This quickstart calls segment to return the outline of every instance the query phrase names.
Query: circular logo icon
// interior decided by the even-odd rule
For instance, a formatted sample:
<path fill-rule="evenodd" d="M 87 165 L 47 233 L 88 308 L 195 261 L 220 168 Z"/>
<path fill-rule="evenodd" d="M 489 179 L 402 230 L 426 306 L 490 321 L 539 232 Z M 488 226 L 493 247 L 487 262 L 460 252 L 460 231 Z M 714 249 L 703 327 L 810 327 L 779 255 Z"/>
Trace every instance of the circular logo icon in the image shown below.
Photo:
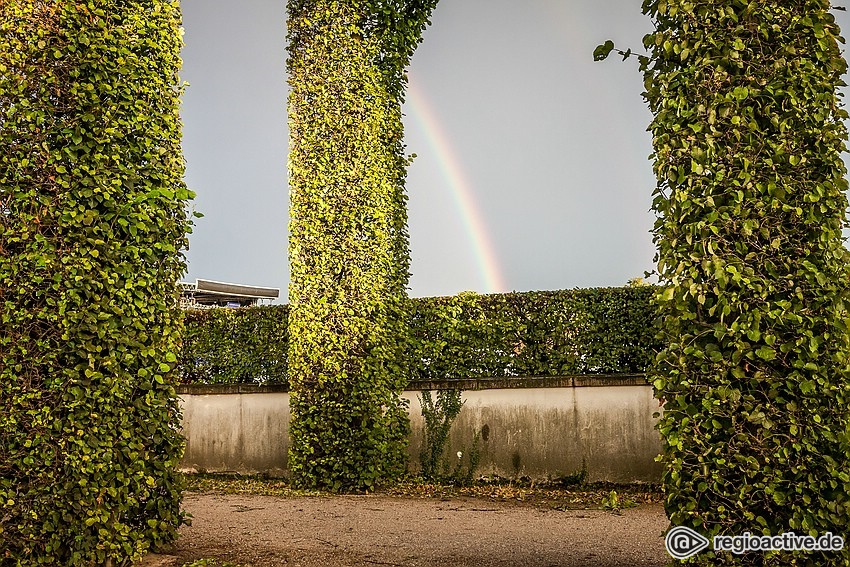
<path fill-rule="evenodd" d="M 682 526 L 678 526 L 670 529 L 667 533 L 665 539 L 665 546 L 669 554 L 675 559 L 686 559 L 695 555 L 709 546 L 709 540 L 689 527 Z"/>

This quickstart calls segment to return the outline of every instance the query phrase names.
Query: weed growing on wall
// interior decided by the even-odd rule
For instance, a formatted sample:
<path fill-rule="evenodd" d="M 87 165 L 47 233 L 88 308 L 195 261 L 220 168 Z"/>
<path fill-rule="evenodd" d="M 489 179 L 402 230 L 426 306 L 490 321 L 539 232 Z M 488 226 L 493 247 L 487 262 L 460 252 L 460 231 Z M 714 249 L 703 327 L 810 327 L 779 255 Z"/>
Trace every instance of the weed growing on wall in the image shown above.
<path fill-rule="evenodd" d="M 181 523 L 179 478 L 174 470 L 183 451 L 174 383 L 180 327 L 177 282 L 185 268 L 181 253 L 189 227 L 185 207 L 192 194 L 184 187 L 179 118 L 180 16 L 178 3 L 166 0 L 55 2 L 8 0 L 0 5 L 0 565 L 126 565 L 149 550 L 174 539 Z"/>
<path fill-rule="evenodd" d="M 644 41 L 650 55 L 641 57 L 649 106 L 653 113 L 654 167 L 658 180 L 653 206 L 658 216 L 654 230 L 662 287 L 656 298 L 664 318 L 664 350 L 659 354 L 652 382 L 665 407 L 659 425 L 664 441 L 666 509 L 672 524 L 689 526 L 706 536 L 751 534 L 847 534 L 850 518 L 848 334 L 848 253 L 842 243 L 848 187 L 841 155 L 845 148 L 847 116 L 836 95 L 847 67 L 839 48 L 840 32 L 826 0 L 768 1 L 648 0 L 642 5 L 657 27 Z M 850 547 L 841 552 L 796 554 L 755 552 L 743 555 L 705 553 L 690 561 L 706 565 L 848 565 Z M 600 46 L 597 55 L 604 56 L 613 46 Z"/>
<path fill-rule="evenodd" d="M 439 478 L 444 458 L 445 449 L 449 436 L 449 432 L 454 421 L 459 414 L 464 403 L 462 399 L 462 390 L 437 390 L 435 399 L 429 390 L 424 390 L 419 397 L 422 415 L 425 427 L 423 444 L 420 456 L 421 474 L 426 479 L 434 480 Z M 458 457 L 458 461 L 462 460 L 462 455 Z"/>
<path fill-rule="evenodd" d="M 409 427 L 400 394 L 406 382 L 405 360 L 409 258 L 404 183 L 408 161 L 404 153 L 401 107 L 405 80 L 403 73 L 437 0 L 418 2 L 294 0 L 288 1 L 289 79 L 291 88 L 289 101 L 290 263 L 291 267 L 289 369 L 292 398 L 290 469 L 297 485 L 338 490 L 368 489 L 399 476 L 405 469 L 405 434 Z"/>

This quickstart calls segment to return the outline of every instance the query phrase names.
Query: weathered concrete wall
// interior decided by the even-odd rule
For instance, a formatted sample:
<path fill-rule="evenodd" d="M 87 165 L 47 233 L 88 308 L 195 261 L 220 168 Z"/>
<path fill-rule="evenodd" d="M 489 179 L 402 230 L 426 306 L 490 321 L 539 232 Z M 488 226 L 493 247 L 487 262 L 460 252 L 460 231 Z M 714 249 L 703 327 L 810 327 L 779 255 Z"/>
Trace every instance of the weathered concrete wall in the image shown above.
<path fill-rule="evenodd" d="M 475 433 L 481 435 L 478 444 L 481 456 L 478 472 L 506 477 L 527 476 L 537 479 L 557 478 L 581 469 L 583 458 L 586 463 L 589 481 L 630 482 L 636 481 L 659 482 L 662 469 L 653 459 L 661 451 L 661 443 L 652 414 L 659 409 L 650 386 L 612 386 L 608 387 L 554 388 L 467 391 L 463 393 L 464 406 L 452 428 L 450 440 L 450 456 L 460 451 L 466 454 L 472 446 Z M 411 396 L 412 432 L 411 443 L 412 463 L 417 463 L 423 440 L 424 425 L 417 393 L 407 392 L 405 396 Z"/>
<path fill-rule="evenodd" d="M 460 451 L 468 455 L 475 433 L 480 434 L 479 447 L 481 458 L 478 473 L 505 477 L 526 476 L 537 479 L 555 478 L 577 471 L 586 462 L 590 481 L 630 482 L 636 481 L 659 482 L 661 469 L 654 459 L 662 447 L 652 414 L 659 409 L 648 385 L 612 386 L 490 389 L 463 392 L 465 404 L 451 431 L 450 456 Z M 214 472 L 267 473 L 274 476 L 285 475 L 289 442 L 289 395 L 284 392 L 259 393 L 193 394 L 181 394 L 183 409 L 183 431 L 187 439 L 187 449 L 182 464 L 184 468 Z M 410 402 L 412 434 L 410 448 L 412 470 L 418 469 L 424 426 L 417 391 L 403 393 Z"/>
<path fill-rule="evenodd" d="M 272 476 L 285 476 L 289 441 L 289 394 L 280 392 L 269 393 L 229 394 L 185 394 L 181 396 L 183 414 L 182 427 L 186 442 L 186 450 L 181 465 L 186 470 L 217 472 L 266 473 Z"/>

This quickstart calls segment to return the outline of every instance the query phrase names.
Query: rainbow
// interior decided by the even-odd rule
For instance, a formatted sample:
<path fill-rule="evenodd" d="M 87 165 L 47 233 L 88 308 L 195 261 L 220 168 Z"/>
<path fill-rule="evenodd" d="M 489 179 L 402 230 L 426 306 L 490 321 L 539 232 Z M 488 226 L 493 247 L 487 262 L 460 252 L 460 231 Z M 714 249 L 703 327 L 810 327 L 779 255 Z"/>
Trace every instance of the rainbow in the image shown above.
<path fill-rule="evenodd" d="M 424 134 L 429 146 L 435 155 L 437 163 L 450 191 L 473 250 L 482 280 L 485 293 L 500 293 L 508 290 L 501 272 L 490 237 L 480 213 L 476 207 L 471 184 L 466 177 L 453 149 L 424 93 L 411 78 L 408 83 L 406 108 Z"/>

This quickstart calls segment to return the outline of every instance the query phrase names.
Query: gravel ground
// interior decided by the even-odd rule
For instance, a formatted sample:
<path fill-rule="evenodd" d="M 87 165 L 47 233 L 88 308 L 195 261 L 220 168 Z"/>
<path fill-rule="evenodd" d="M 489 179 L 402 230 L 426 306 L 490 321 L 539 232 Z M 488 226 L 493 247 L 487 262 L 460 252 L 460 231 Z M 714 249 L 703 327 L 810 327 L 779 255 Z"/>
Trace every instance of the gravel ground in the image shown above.
<path fill-rule="evenodd" d="M 570 567 L 585 566 L 608 567 L 661 567 L 668 564 L 662 534 L 669 524 L 660 505 L 644 504 L 618 514 L 600 510 L 560 510 L 524 504 L 463 497 L 444 499 L 383 496 L 286 497 L 187 493 L 183 507 L 193 516 L 192 525 L 181 528 L 179 540 L 170 552 L 184 562 L 207 557 L 231 561 L 247 567 L 288 566 L 318 567 L 387 565 L 408 567 L 425 566 L 468 567 L 477 566 Z"/>

